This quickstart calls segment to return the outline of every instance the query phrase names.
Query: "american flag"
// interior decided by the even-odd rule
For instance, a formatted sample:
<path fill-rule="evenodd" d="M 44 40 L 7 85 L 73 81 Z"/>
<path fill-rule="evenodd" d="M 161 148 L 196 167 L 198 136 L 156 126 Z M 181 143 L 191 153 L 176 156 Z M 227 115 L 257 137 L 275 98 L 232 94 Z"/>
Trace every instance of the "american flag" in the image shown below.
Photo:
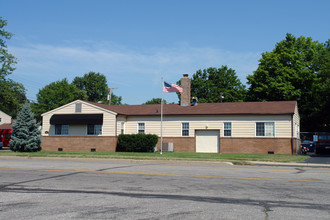
<path fill-rule="evenodd" d="M 171 83 L 164 82 L 164 92 L 170 93 L 171 92 L 178 92 L 182 93 L 183 90 L 182 87 L 179 86 L 174 84 L 169 84 Z"/>

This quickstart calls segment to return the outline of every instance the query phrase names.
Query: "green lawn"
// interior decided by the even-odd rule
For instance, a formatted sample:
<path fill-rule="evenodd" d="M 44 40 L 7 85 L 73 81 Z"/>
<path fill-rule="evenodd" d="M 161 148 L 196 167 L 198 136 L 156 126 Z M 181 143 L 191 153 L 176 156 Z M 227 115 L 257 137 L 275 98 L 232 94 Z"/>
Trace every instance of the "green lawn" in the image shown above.
<path fill-rule="evenodd" d="M 213 153 L 189 153 L 169 152 L 165 152 L 161 155 L 159 152 L 153 153 L 146 153 L 112 152 L 66 152 L 48 151 L 44 151 L 29 153 L 25 153 L 5 151 L 0 151 L 0 156 L 8 156 L 31 157 L 58 157 L 81 158 L 102 158 L 123 159 L 146 160 L 178 160 L 201 161 L 219 161 L 223 162 L 225 161 L 232 162 L 235 164 L 248 164 L 247 160 L 248 161 L 256 161 L 279 162 L 302 162 L 309 157 L 305 155 L 280 155 L 272 154 L 274 155 L 264 154 L 239 154 L 223 153 L 219 154 Z"/>

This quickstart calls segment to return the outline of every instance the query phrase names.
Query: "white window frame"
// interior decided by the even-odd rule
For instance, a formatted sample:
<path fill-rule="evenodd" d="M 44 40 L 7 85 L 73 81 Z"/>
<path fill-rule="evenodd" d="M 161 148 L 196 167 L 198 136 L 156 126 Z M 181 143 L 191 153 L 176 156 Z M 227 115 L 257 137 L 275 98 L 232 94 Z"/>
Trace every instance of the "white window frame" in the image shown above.
<path fill-rule="evenodd" d="M 53 125 L 55 126 L 54 135 L 60 136 L 64 136 L 69 135 L 69 125 L 57 124 L 58 125 Z M 62 126 L 60 127 L 61 131 L 60 129 L 60 134 L 56 134 L 56 126 Z"/>
<path fill-rule="evenodd" d="M 260 122 L 259 121 L 255 123 L 255 136 L 258 137 L 275 137 L 275 122 L 260 121 Z M 262 123 L 264 124 L 264 135 L 258 135 L 257 129 L 257 125 L 258 123 Z M 267 125 L 272 124 L 273 130 L 271 133 L 273 134 L 271 135 L 267 135 L 268 132 L 269 134 L 269 130 L 267 130 L 266 125 L 269 124 Z"/>
<path fill-rule="evenodd" d="M 120 132 L 121 134 L 125 134 L 125 125 L 126 123 L 125 122 L 121 122 L 121 128 Z"/>
<path fill-rule="evenodd" d="M 102 125 L 98 124 L 87 124 L 86 126 L 87 130 L 86 128 L 86 134 L 89 136 L 98 136 L 102 135 Z M 93 126 L 93 134 L 88 134 L 88 128 L 89 126 Z"/>
<path fill-rule="evenodd" d="M 232 122 L 223 122 L 223 136 L 226 137 L 232 137 Z M 230 124 L 230 129 L 226 128 L 228 129 L 226 129 L 225 123 L 226 125 L 227 123 Z M 229 131 L 230 130 L 230 135 L 226 135 L 225 131 Z"/>
<path fill-rule="evenodd" d="M 188 122 L 181 122 L 181 136 L 184 137 L 189 137 L 190 135 L 190 123 Z M 184 127 L 184 124 L 187 124 L 188 126 L 188 128 Z M 188 135 L 184 134 L 184 130 L 186 132 L 187 130 L 187 134 Z"/>
<path fill-rule="evenodd" d="M 137 132 L 138 134 L 141 133 L 145 134 L 146 132 L 146 123 L 144 122 L 138 122 L 137 125 Z M 141 130 L 142 131 L 142 129 L 140 129 L 140 125 L 142 125 L 143 123 L 143 132 L 139 132 Z"/>

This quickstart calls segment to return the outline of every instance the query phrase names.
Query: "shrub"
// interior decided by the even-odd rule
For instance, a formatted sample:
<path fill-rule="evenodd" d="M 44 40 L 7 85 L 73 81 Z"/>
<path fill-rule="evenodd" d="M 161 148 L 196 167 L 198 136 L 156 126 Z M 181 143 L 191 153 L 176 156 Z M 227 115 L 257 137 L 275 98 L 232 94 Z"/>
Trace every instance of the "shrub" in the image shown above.
<path fill-rule="evenodd" d="M 117 151 L 126 152 L 153 152 L 153 148 L 154 148 L 158 141 L 158 136 L 153 134 L 120 134 L 118 137 L 118 142 Z"/>

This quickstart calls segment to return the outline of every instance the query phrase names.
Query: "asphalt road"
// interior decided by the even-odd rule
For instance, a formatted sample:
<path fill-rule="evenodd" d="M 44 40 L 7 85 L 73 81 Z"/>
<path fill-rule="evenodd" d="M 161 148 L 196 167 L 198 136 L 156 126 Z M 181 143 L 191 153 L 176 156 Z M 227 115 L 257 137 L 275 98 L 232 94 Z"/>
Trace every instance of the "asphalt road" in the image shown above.
<path fill-rule="evenodd" d="M 267 166 L 234 166 L 219 164 L 187 163 L 137 162 L 110 160 L 79 160 L 69 159 L 65 160 L 45 159 L 6 159 L 0 158 L 0 219 L 330 219 L 330 168 L 275 167 Z"/>
<path fill-rule="evenodd" d="M 319 154 L 309 153 L 309 155 L 310 157 L 304 161 L 305 163 L 318 164 L 330 164 L 330 155 L 328 154 Z"/>

